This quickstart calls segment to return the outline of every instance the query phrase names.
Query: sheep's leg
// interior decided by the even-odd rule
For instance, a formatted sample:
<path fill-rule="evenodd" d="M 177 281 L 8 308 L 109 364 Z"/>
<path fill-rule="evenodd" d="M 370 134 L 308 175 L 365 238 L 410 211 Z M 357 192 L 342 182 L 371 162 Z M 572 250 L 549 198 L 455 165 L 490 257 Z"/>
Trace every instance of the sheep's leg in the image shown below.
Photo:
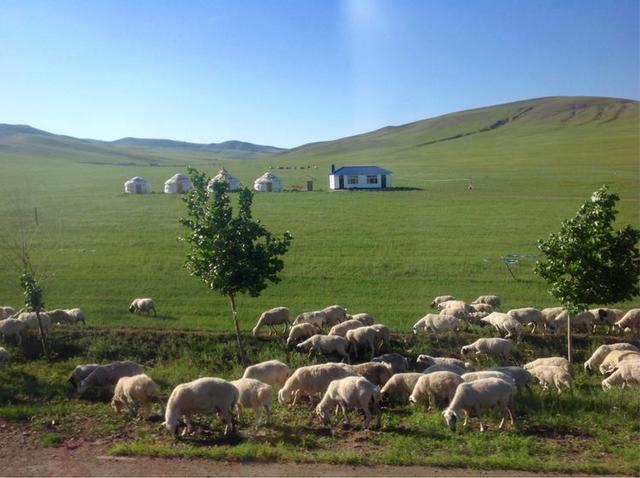
<path fill-rule="evenodd" d="M 344 424 L 348 426 L 350 426 L 350 422 L 347 414 L 347 410 L 345 405 L 344 403 L 340 403 L 339 405 L 342 411 L 342 412 L 344 419 Z"/>
<path fill-rule="evenodd" d="M 301 390 L 299 389 L 298 388 L 294 394 L 294 399 L 291 405 L 291 406 L 295 406 L 299 397 L 301 393 Z"/>
<path fill-rule="evenodd" d="M 261 415 L 260 412 L 260 407 L 254 408 L 255 416 L 254 426 L 256 430 L 258 429 Z"/>
<path fill-rule="evenodd" d="M 193 429 L 193 425 L 191 419 L 191 415 L 189 414 L 185 414 L 184 417 L 185 427 L 182 433 L 181 432 L 181 436 L 185 436 L 189 433 L 191 433 Z"/>
<path fill-rule="evenodd" d="M 429 394 L 428 396 L 427 405 L 428 403 L 427 411 L 433 410 L 432 409 L 435 403 L 435 399 L 432 394 Z"/>
<path fill-rule="evenodd" d="M 510 407 L 508 405 L 506 408 L 509 416 L 511 425 L 514 426 L 514 419 L 513 414 Z"/>
<path fill-rule="evenodd" d="M 235 432 L 235 424 L 233 418 L 233 416 L 229 409 L 226 409 L 222 411 L 222 413 L 223 417 L 226 424 L 224 432 L 225 437 L 229 434 L 229 431 L 234 432 Z"/>
<path fill-rule="evenodd" d="M 266 405 L 264 406 L 267 418 L 266 423 L 267 425 L 271 425 L 272 421 L 271 411 L 271 407 L 268 405 Z"/>
<path fill-rule="evenodd" d="M 368 406 L 366 406 L 362 408 L 364 415 L 364 428 L 369 430 L 370 426 L 371 414 L 368 408 Z"/>
<path fill-rule="evenodd" d="M 469 418 L 469 414 L 467 410 L 465 408 L 464 410 L 465 418 L 463 423 L 463 427 L 466 427 L 468 424 Z"/>

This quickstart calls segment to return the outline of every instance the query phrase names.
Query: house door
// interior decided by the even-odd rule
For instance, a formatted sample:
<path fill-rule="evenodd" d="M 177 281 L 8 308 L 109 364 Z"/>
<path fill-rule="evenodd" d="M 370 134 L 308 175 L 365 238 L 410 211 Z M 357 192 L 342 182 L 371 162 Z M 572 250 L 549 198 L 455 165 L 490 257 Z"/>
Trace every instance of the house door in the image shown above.
<path fill-rule="evenodd" d="M 386 179 L 387 181 L 386 175 L 381 175 L 381 188 L 385 188 L 387 187 L 386 183 L 387 185 Z"/>
<path fill-rule="evenodd" d="M 344 176 L 340 175 L 342 176 L 339 176 L 339 189 L 344 189 Z"/>

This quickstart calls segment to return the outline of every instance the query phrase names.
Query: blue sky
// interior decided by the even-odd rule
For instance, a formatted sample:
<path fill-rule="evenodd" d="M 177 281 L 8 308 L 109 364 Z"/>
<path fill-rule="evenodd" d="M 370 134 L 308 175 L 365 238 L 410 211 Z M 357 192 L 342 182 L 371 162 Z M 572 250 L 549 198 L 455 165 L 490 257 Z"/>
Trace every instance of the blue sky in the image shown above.
<path fill-rule="evenodd" d="M 51 1 L 0 0 L 0 122 L 29 125 L 61 134 L 110 140 L 126 136 L 165 138 L 199 142 L 217 142 L 233 139 L 290 147 L 308 142 L 337 138 L 470 108 L 541 96 L 580 95 L 640 98 L 640 1 L 482 0 L 387 0 L 127 1 Z"/>

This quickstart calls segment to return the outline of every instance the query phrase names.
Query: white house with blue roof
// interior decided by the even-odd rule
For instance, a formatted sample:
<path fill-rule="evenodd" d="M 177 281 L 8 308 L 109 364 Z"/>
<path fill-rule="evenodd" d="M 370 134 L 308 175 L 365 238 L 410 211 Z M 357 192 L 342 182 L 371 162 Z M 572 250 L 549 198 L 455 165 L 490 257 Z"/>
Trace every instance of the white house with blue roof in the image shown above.
<path fill-rule="evenodd" d="M 391 175 L 391 171 L 377 166 L 344 166 L 337 169 L 332 165 L 329 177 L 330 187 L 331 190 L 362 189 L 384 189 L 392 187 Z"/>

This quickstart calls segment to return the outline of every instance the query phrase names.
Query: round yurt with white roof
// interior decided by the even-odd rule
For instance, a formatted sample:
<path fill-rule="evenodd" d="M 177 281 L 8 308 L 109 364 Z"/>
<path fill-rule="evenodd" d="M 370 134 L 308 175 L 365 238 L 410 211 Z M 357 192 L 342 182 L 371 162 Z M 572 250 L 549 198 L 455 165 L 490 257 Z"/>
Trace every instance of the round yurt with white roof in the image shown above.
<path fill-rule="evenodd" d="M 133 177 L 133 178 L 125 182 L 124 187 L 125 193 L 132 194 L 145 194 L 151 192 L 151 185 L 148 181 L 141 177 Z"/>
<path fill-rule="evenodd" d="M 193 186 L 192 182 L 189 179 L 186 175 L 182 174 L 176 174 L 164 182 L 164 192 L 170 194 L 179 194 L 188 192 Z"/>
<path fill-rule="evenodd" d="M 228 186 L 228 191 L 238 191 L 240 188 L 240 182 L 237 178 L 233 176 L 223 167 L 218 173 L 218 174 L 211 179 L 208 184 L 208 189 L 213 191 L 213 182 L 226 182 Z"/>
<path fill-rule="evenodd" d="M 277 177 L 270 172 L 266 172 L 265 174 L 255 180 L 254 184 L 254 188 L 256 191 L 269 192 L 273 192 L 282 191 L 282 181 Z"/>

